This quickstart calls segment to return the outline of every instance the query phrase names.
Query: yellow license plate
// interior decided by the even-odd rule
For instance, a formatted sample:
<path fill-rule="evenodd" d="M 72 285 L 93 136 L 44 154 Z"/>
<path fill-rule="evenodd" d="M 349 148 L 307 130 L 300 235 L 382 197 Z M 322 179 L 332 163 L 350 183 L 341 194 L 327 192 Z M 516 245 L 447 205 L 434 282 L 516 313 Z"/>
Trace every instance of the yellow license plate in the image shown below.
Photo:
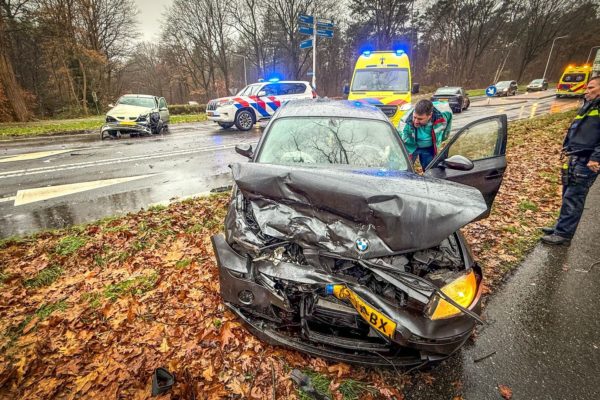
<path fill-rule="evenodd" d="M 136 125 L 136 122 L 134 121 L 121 121 L 120 120 L 119 125 L 134 126 Z"/>
<path fill-rule="evenodd" d="M 333 285 L 333 295 L 337 298 L 344 301 L 349 301 L 365 321 L 369 323 L 374 328 L 389 338 L 393 338 L 393 337 L 397 324 L 388 317 L 370 306 L 351 290 L 344 285 Z"/>

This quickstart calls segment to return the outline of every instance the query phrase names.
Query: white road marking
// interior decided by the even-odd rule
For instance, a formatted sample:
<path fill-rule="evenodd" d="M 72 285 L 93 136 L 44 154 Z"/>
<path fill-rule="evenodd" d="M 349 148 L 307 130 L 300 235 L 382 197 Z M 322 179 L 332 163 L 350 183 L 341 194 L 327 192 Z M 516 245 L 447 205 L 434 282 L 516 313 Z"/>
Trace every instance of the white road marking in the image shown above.
<path fill-rule="evenodd" d="M 17 206 L 68 195 L 109 186 L 141 179 L 156 175 L 154 174 L 147 175 L 143 175 L 94 181 L 60 185 L 47 187 L 19 190 L 16 195 L 14 206 Z"/>
<path fill-rule="evenodd" d="M 0 163 L 31 160 L 48 157 L 54 155 L 56 155 L 74 151 L 74 149 L 67 150 L 60 150 L 48 151 L 28 153 L 11 156 L 3 158 L 0 158 Z"/>
<path fill-rule="evenodd" d="M 8 197 L 0 198 L 0 203 L 5 202 L 7 202 L 12 201 L 16 199 L 16 196 L 11 196 L 13 197 Z"/>
<path fill-rule="evenodd" d="M 126 157 L 100 160 L 76 163 L 26 169 L 0 172 L 0 179 L 15 177 L 62 171 L 81 168 L 123 163 L 134 161 L 140 161 L 177 156 L 196 153 L 231 149 L 236 147 L 233 144 L 231 145 L 222 145 L 200 148 L 180 150 L 149 155 L 143 155 Z"/>

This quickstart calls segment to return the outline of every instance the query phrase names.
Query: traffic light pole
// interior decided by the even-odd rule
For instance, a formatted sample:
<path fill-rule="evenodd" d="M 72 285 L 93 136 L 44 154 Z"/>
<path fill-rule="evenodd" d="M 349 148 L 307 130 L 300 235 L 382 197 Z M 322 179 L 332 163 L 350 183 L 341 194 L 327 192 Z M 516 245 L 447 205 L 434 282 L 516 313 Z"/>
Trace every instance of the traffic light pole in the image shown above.
<path fill-rule="evenodd" d="M 314 15 L 313 20 L 313 58 L 312 73 L 313 71 L 312 78 L 312 86 L 316 91 L 316 68 L 317 46 L 317 19 L 316 15 Z"/>

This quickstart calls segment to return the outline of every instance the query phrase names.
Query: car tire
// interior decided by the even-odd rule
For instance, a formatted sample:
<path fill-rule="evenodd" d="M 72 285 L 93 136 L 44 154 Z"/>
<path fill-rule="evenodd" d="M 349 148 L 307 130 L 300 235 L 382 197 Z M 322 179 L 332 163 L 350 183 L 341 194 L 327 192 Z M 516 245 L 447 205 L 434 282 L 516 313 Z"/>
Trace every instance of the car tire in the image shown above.
<path fill-rule="evenodd" d="M 218 124 L 221 128 L 226 129 L 232 128 L 230 127 L 234 126 L 234 124 L 233 122 L 229 123 L 230 122 L 226 123 L 218 122 Z"/>
<path fill-rule="evenodd" d="M 155 125 L 151 127 L 151 133 L 155 135 L 159 134 L 162 132 L 163 128 L 164 125 L 162 120 L 159 120 Z"/>
<path fill-rule="evenodd" d="M 464 109 L 465 111 L 469 108 L 470 104 L 470 100 L 468 101 L 467 102 L 466 107 Z"/>
<path fill-rule="evenodd" d="M 562 96 L 563 95 L 557 94 L 556 93 L 556 98 L 561 98 Z"/>
<path fill-rule="evenodd" d="M 462 111 L 462 107 L 461 108 L 460 106 L 452 111 L 455 113 L 461 113 Z"/>
<path fill-rule="evenodd" d="M 235 117 L 235 121 L 234 123 L 236 127 L 239 131 L 247 131 L 251 129 L 254 125 L 256 121 L 254 113 L 248 109 L 243 109 L 238 111 Z"/>

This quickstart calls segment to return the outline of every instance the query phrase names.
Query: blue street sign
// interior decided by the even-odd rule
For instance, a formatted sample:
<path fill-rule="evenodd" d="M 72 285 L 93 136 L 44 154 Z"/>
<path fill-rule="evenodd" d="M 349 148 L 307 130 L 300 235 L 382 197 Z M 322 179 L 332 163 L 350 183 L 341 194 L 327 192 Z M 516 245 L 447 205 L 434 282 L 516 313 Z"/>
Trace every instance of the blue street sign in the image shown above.
<path fill-rule="evenodd" d="M 333 38 L 333 30 L 327 29 L 317 29 L 317 36 L 325 37 L 329 38 Z"/>
<path fill-rule="evenodd" d="M 333 28 L 334 26 L 334 24 L 332 20 L 318 19 L 317 22 L 317 27 L 320 28 Z"/>
<path fill-rule="evenodd" d="M 298 30 L 299 32 L 299 33 L 307 35 L 313 35 L 313 31 L 312 27 L 311 27 L 300 25 Z"/>
<path fill-rule="evenodd" d="M 486 89 L 486 94 L 488 97 L 492 97 L 497 93 L 497 89 L 493 84 Z"/>
<path fill-rule="evenodd" d="M 305 15 L 301 15 L 303 14 L 299 15 L 299 22 L 311 25 L 315 22 L 314 21 L 313 16 Z"/>
<path fill-rule="evenodd" d="M 305 40 L 301 42 L 300 43 L 300 48 L 302 49 L 311 48 L 313 46 L 312 41 L 312 39 L 307 39 L 309 40 Z"/>

